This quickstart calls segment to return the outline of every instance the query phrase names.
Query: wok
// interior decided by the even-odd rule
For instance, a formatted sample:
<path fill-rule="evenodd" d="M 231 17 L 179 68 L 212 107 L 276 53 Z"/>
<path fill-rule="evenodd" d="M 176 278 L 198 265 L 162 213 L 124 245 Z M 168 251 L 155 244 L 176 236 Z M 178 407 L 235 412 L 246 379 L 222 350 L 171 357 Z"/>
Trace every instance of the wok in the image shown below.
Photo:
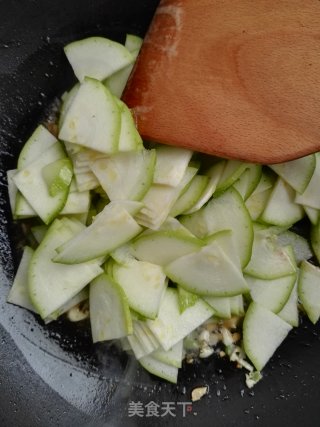
<path fill-rule="evenodd" d="M 126 31 L 143 36 L 157 5 L 157 0 L 98 0 L 94 1 L 78 0 L 14 0 L 6 1 L 0 0 L 0 192 L 0 283 L 0 425 L 4 427 L 99 426 L 213 426 L 217 427 L 238 426 L 313 426 L 319 424 L 320 406 L 320 344 L 318 328 L 304 319 L 300 328 L 293 331 L 264 370 L 264 379 L 252 390 L 245 388 L 244 373 L 222 359 L 210 358 L 194 365 L 183 365 L 177 386 L 166 383 L 144 372 L 135 361 L 110 343 L 92 346 L 88 322 L 71 324 L 62 319 L 47 326 L 36 316 L 22 309 L 6 303 L 6 297 L 21 255 L 22 238 L 19 226 L 13 223 L 9 209 L 5 171 L 15 167 L 17 156 L 24 142 L 38 123 L 44 120 L 54 100 L 72 85 L 74 78 L 61 48 L 70 41 L 92 35 L 103 35 L 119 41 L 123 41 Z M 168 414 L 162 417 L 130 416 L 130 402 L 140 402 L 144 405 L 152 401 L 161 406 L 171 401 L 176 416 Z M 209 385 L 209 394 L 188 408 L 183 416 L 183 405 L 190 401 L 191 389 L 201 385 Z"/>

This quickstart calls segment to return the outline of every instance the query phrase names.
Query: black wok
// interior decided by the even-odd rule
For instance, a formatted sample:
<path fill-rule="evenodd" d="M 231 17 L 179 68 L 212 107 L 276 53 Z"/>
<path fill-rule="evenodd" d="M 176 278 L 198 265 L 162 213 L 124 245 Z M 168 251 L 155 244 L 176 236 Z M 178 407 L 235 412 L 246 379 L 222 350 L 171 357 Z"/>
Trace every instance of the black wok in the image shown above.
<path fill-rule="evenodd" d="M 21 229 L 12 221 L 8 205 L 5 171 L 14 168 L 18 153 L 23 143 L 37 124 L 43 120 L 55 99 L 72 85 L 74 78 L 61 48 L 70 41 L 92 35 L 102 35 L 122 41 L 126 32 L 144 35 L 158 0 L 54 0 L 0 0 L 0 180 L 0 278 L 0 423 L 1 427 L 130 426 L 140 425 L 197 426 L 315 426 L 320 424 L 320 344 L 318 328 L 304 319 L 301 327 L 291 333 L 264 371 L 264 379 L 251 391 L 245 387 L 243 373 L 225 361 L 211 358 L 193 366 L 185 365 L 180 373 L 178 386 L 168 384 L 151 376 L 138 367 L 137 363 L 112 345 L 106 344 L 95 346 L 91 344 L 89 325 L 85 322 L 70 324 L 62 319 L 45 327 L 37 316 L 6 303 L 6 297 L 21 255 Z M 150 417 L 130 416 L 130 402 L 140 402 L 144 405 L 152 401 L 161 406 L 171 401 L 176 416 Z M 190 401 L 191 390 L 198 385 L 209 385 L 209 394 L 200 401 L 187 408 L 183 417 L 183 403 Z"/>

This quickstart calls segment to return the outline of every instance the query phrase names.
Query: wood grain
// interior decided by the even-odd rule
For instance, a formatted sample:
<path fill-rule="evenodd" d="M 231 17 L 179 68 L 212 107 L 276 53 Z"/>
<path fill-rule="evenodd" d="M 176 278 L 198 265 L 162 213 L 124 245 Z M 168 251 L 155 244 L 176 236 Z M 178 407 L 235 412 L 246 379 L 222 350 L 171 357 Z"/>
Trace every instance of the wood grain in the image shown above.
<path fill-rule="evenodd" d="M 139 131 L 145 139 L 183 147 L 223 157 L 263 163 L 276 163 L 299 157 L 320 150 L 320 1 L 314 0 L 163 0 L 160 4 L 146 38 L 135 68 L 122 99 L 134 110 Z"/>

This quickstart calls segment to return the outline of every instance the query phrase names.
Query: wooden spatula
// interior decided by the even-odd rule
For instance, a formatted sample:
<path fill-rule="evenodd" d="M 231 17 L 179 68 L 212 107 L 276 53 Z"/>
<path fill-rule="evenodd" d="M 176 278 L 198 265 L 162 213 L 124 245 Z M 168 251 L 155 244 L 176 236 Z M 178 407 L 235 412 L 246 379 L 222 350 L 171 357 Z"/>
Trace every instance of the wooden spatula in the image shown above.
<path fill-rule="evenodd" d="M 139 131 L 145 139 L 183 147 L 228 158 L 264 163 L 273 163 L 286 161 L 320 150 L 320 2 L 316 0 L 163 0 L 157 10 L 136 65 L 123 97 L 135 114 Z"/>

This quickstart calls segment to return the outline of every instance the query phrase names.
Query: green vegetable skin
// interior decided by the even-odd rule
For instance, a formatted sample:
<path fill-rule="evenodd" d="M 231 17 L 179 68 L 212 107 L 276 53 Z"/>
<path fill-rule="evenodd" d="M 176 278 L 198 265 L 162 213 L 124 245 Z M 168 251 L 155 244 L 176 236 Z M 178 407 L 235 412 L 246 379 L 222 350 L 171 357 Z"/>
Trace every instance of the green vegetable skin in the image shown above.
<path fill-rule="evenodd" d="M 166 146 L 144 147 L 130 111 L 119 99 L 142 43 L 140 38 L 128 34 L 125 46 L 97 36 L 74 42 L 65 47 L 65 52 L 79 81 L 63 98 L 59 120 L 59 141 L 40 124 L 21 150 L 16 169 L 7 172 L 11 211 L 15 218 L 40 217 L 38 224 L 33 224 L 32 230 L 38 246 L 34 248 L 26 247 L 8 302 L 39 312 L 45 322 L 51 321 L 73 305 L 89 297 L 93 341 L 120 339 L 123 346 L 131 350 L 146 370 L 170 382 L 176 383 L 183 356 L 183 343 L 192 340 L 193 348 L 197 348 L 196 329 L 209 319 L 228 319 L 232 316 L 243 317 L 243 346 L 251 363 L 260 372 L 291 329 L 299 324 L 298 299 L 312 322 L 317 322 L 320 316 L 320 268 L 306 261 L 314 254 L 320 261 L 320 237 L 318 180 L 320 172 L 320 153 L 294 161 L 270 166 L 254 165 L 235 160 L 207 159 L 202 163 L 192 151 Z M 311 243 L 288 229 L 306 214 L 312 223 Z M 248 363 L 234 353 L 226 335 L 224 341 L 231 359 L 248 367 Z M 254 384 L 262 377 L 258 371 L 248 375 L 248 383 Z M 51 280 L 44 280 L 49 270 Z"/>

